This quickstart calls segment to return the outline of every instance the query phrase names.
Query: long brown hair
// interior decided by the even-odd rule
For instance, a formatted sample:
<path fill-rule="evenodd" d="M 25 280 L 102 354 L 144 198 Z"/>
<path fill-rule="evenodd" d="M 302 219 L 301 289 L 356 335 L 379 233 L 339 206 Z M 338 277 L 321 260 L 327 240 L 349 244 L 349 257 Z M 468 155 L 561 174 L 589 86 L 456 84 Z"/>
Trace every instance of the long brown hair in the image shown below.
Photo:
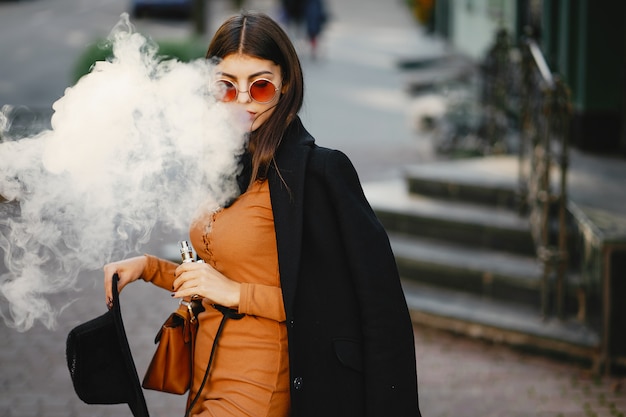
<path fill-rule="evenodd" d="M 265 179 L 277 149 L 289 124 L 294 120 L 302 105 L 304 90 L 302 69 L 295 49 L 287 34 L 275 21 L 265 14 L 256 12 L 243 12 L 226 20 L 217 31 L 210 44 L 206 55 L 207 59 L 222 59 L 231 54 L 237 53 L 271 61 L 280 67 L 283 86 L 283 92 L 271 116 L 260 127 L 250 134 L 249 151 L 252 155 L 250 184 L 259 179 Z"/>

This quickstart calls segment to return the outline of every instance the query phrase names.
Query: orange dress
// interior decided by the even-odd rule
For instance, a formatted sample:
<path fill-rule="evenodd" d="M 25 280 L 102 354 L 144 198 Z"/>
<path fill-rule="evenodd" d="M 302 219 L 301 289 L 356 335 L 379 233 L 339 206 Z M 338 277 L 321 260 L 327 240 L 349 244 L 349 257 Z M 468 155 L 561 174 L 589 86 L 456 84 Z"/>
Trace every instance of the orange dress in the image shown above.
<path fill-rule="evenodd" d="M 207 215 L 194 223 L 190 231 L 191 242 L 199 256 L 227 277 L 241 283 L 239 312 L 246 314 L 242 319 L 227 321 L 221 335 L 208 382 L 190 415 L 224 417 L 287 417 L 290 409 L 289 374 L 287 333 L 280 281 L 274 222 L 268 182 L 256 182 L 228 208 Z M 194 379 L 189 398 L 193 398 L 203 379 L 215 334 L 223 315 L 204 300 L 205 311 L 199 315 L 199 326 L 194 359 Z M 165 288 L 171 289 L 175 264 L 149 256 L 149 261 L 143 278 Z"/>

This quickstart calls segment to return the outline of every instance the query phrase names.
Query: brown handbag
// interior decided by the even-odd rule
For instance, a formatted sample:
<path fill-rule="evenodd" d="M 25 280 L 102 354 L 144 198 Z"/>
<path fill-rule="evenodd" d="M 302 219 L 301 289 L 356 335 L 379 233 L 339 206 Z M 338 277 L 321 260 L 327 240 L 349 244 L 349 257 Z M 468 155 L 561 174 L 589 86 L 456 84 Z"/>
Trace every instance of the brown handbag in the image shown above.
<path fill-rule="evenodd" d="M 182 395 L 189 389 L 192 378 L 192 371 L 193 353 L 198 325 L 198 321 L 192 307 L 192 302 L 181 301 L 179 308 L 168 317 L 155 337 L 155 341 L 158 345 L 150 364 L 147 369 L 142 384 L 143 388 Z"/>
<path fill-rule="evenodd" d="M 205 310 L 200 299 L 192 299 L 191 301 L 181 300 L 178 309 L 168 317 L 155 338 L 155 343 L 158 343 L 157 349 L 147 370 L 142 384 L 143 388 L 161 391 L 176 394 L 184 394 L 190 387 L 193 377 L 193 356 L 198 326 L 197 314 Z M 245 316 L 235 310 L 214 304 L 211 306 L 221 312 L 223 316 L 215 336 L 207 366 L 202 382 L 193 400 L 189 399 L 185 417 L 187 417 L 200 397 L 207 381 L 220 336 L 227 319 L 239 320 Z M 182 262 L 193 262 L 192 253 L 187 241 L 180 241 Z"/>

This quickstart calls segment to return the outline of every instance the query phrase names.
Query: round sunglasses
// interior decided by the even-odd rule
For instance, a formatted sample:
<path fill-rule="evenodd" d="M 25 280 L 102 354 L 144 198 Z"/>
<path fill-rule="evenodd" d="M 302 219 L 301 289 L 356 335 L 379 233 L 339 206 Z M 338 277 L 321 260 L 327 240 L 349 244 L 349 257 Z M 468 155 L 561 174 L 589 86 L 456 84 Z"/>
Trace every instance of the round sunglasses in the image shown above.
<path fill-rule="evenodd" d="M 216 81 L 217 95 L 218 99 L 224 102 L 231 102 L 236 100 L 240 92 L 247 92 L 252 100 L 260 104 L 265 104 L 273 100 L 279 88 L 274 85 L 271 81 L 263 78 L 258 78 L 249 85 L 248 91 L 240 91 L 235 83 L 226 79 L 221 79 Z"/>

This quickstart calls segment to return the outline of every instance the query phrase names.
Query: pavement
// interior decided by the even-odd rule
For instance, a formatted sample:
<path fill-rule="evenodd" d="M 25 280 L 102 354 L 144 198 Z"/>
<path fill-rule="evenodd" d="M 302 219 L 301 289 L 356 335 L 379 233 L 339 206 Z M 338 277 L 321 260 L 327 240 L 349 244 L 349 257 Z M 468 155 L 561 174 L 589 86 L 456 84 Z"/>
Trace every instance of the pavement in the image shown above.
<path fill-rule="evenodd" d="M 400 59 L 428 57 L 445 52 L 445 45 L 427 36 L 415 24 L 403 0 L 328 0 L 332 20 L 321 42 L 320 56 L 314 60 L 308 53 L 306 42 L 295 40 L 303 61 L 307 90 L 302 119 L 320 144 L 341 149 L 351 157 L 364 182 L 400 175 L 404 165 L 430 162 L 435 157 L 431 138 L 415 133 L 410 97 L 406 94 L 402 74 L 396 64 Z M 415 327 L 421 409 L 424 417 L 495 417 L 550 416 L 559 417 L 624 416 L 626 412 L 626 380 L 620 377 L 595 377 L 582 365 L 566 362 L 422 327 Z M 0 417 L 131 416 L 127 405 L 86 405 L 74 394 L 65 359 L 65 340 L 70 328 L 106 312 L 100 271 L 82 275 L 77 291 L 66 291 L 50 297 L 50 304 L 59 308 L 58 325 L 50 330 L 38 322 L 28 331 L 20 332 L 0 323 Z M 129 341 L 140 377 L 146 368 L 153 352 L 153 338 L 162 321 L 176 307 L 168 294 L 148 284 L 138 283 L 125 289 L 121 296 L 121 306 Z M 185 397 L 145 391 L 148 407 L 152 417 L 183 415 Z M 154 31 L 154 37 L 180 35 L 185 29 L 146 22 L 137 25 L 139 30 Z M 213 0 L 212 24 L 230 12 L 225 0 Z M 249 0 L 248 7 L 277 14 L 276 2 Z M 170 236 L 155 235 L 145 252 L 157 252 L 171 240 Z"/>

